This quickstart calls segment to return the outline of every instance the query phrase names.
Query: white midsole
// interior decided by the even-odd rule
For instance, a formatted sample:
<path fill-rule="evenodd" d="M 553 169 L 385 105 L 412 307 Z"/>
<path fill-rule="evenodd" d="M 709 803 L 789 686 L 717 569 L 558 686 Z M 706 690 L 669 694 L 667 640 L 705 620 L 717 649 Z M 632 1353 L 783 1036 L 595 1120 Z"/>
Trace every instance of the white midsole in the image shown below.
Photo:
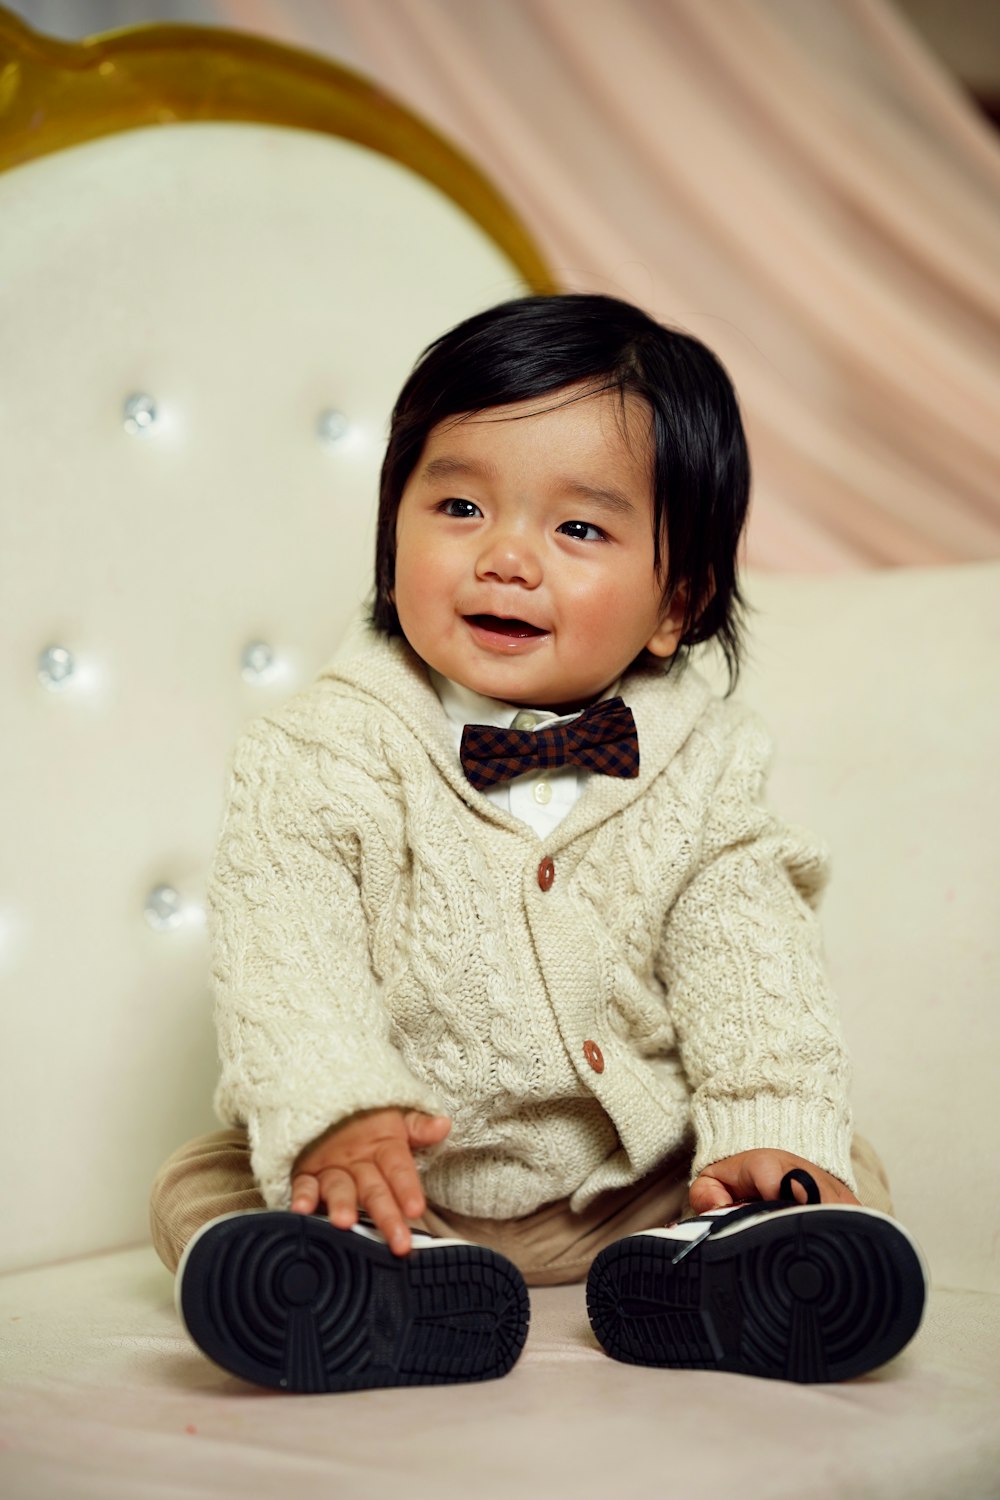
<path fill-rule="evenodd" d="M 733 1236 L 748 1228 L 777 1219 L 784 1221 L 787 1217 L 833 1210 L 850 1214 L 861 1214 L 882 1220 L 892 1225 L 910 1244 L 919 1262 L 926 1286 L 930 1284 L 930 1269 L 918 1243 L 909 1232 L 897 1219 L 881 1211 L 858 1204 L 799 1204 L 777 1211 L 766 1211 L 744 1218 L 729 1226 L 713 1230 L 710 1239 L 716 1241 Z M 697 1239 L 706 1229 L 705 1223 L 687 1219 L 667 1228 L 655 1228 L 637 1232 L 638 1234 L 685 1242 Z M 712 1217 L 726 1213 L 732 1210 L 709 1211 Z"/>

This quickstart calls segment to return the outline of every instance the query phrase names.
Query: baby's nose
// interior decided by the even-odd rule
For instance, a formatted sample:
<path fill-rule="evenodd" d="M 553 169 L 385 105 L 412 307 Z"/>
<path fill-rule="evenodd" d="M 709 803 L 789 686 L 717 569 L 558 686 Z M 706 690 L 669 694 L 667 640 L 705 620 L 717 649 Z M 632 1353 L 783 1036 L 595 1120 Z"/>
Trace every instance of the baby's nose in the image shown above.
<path fill-rule="evenodd" d="M 520 583 L 528 587 L 536 587 L 541 580 L 541 564 L 537 549 L 525 535 L 510 531 L 494 536 L 480 554 L 477 571 L 480 578 L 492 578 L 505 583 Z"/>

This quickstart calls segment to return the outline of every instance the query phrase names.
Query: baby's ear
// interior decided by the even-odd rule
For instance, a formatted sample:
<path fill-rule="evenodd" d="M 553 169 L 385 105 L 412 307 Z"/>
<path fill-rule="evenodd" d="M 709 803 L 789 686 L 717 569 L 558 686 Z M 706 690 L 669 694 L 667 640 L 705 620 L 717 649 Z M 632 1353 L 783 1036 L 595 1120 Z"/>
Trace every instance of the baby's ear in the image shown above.
<path fill-rule="evenodd" d="M 680 587 L 674 594 L 671 600 L 664 607 L 659 624 L 646 646 L 646 650 L 656 657 L 667 658 L 673 656 L 677 650 L 683 630 L 687 599 L 687 591 Z"/>

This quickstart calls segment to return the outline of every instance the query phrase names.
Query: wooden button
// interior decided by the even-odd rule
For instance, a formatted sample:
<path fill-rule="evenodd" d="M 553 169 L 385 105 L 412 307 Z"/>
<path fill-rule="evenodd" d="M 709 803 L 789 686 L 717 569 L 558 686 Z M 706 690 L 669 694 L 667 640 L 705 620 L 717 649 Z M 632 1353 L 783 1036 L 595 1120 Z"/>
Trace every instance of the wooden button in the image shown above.
<path fill-rule="evenodd" d="M 591 1040 L 586 1040 L 583 1047 L 585 1058 L 596 1073 L 603 1073 L 605 1065 L 603 1055 L 599 1046 Z"/>
<path fill-rule="evenodd" d="M 554 864 L 551 858 L 547 857 L 540 862 L 537 873 L 538 884 L 542 891 L 548 891 L 554 882 L 555 870 Z"/>

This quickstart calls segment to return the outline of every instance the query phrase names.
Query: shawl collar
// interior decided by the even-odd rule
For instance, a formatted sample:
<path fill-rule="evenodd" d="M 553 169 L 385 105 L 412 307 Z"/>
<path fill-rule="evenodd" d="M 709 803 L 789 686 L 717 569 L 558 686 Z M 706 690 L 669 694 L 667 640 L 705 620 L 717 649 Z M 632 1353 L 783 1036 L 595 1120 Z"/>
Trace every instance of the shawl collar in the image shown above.
<path fill-rule="evenodd" d="M 449 786 L 478 815 L 537 842 L 538 836 L 522 820 L 501 809 L 469 784 L 456 754 L 448 721 L 425 666 L 402 637 L 386 639 L 367 627 L 354 631 L 344 646 L 320 671 L 313 693 L 328 684 L 361 702 L 368 701 L 397 718 L 417 739 Z M 704 677 L 688 662 L 667 675 L 653 667 L 625 673 L 619 691 L 632 710 L 640 740 L 640 775 L 633 780 L 592 775 L 583 794 L 560 824 L 545 838 L 545 845 L 553 852 L 642 797 L 677 752 L 715 696 Z"/>

